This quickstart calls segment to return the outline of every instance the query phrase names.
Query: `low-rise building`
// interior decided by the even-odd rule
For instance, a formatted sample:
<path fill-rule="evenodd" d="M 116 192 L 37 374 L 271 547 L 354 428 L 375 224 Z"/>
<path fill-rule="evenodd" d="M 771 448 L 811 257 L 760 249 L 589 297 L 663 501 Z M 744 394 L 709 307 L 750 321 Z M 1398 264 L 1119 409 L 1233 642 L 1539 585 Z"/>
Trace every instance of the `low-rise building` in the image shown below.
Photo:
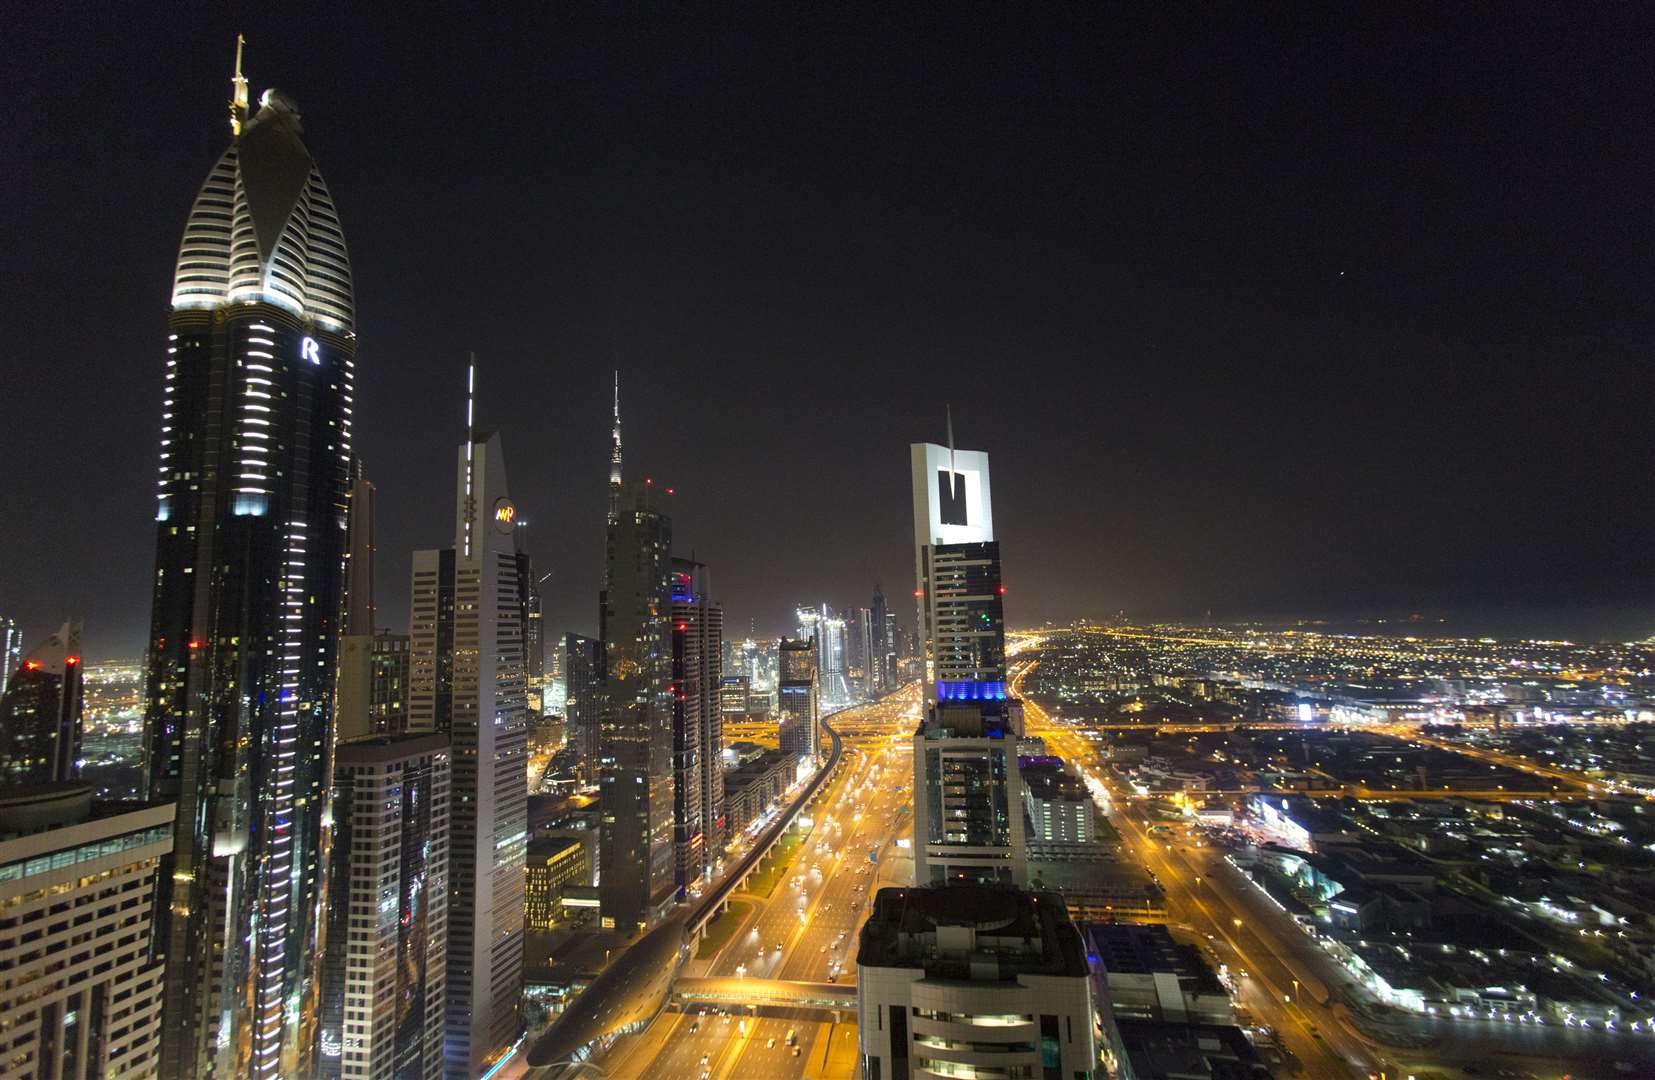
<path fill-rule="evenodd" d="M 566 833 L 562 835 L 535 839 L 529 843 L 525 867 L 525 927 L 532 931 L 556 930 L 566 921 L 569 911 L 562 902 L 568 888 L 591 885 L 592 849 L 583 836 Z"/>

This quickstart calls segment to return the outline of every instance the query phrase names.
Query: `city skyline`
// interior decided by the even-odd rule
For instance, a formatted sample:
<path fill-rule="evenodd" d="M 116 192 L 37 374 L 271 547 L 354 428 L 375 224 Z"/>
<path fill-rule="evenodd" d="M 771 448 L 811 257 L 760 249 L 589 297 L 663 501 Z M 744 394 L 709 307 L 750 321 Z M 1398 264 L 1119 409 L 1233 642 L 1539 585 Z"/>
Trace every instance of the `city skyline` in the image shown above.
<path fill-rule="evenodd" d="M 815 551 L 813 593 L 844 609 L 906 575 L 900 485 L 872 465 L 906 440 L 861 431 L 911 413 L 931 428 L 949 399 L 963 439 L 1014 423 L 1018 437 L 995 441 L 1016 574 L 1005 601 L 1014 626 L 1086 616 L 1443 616 L 1462 631 L 1628 639 L 1647 635 L 1649 504 L 1639 477 L 1649 434 L 1630 412 L 1638 395 L 1592 391 L 1633 382 L 1649 316 L 1626 291 L 1644 275 L 1648 213 L 1627 200 L 1641 129 L 1587 162 L 1555 157 L 1592 103 L 1562 73 L 1539 26 L 1458 50 L 1448 75 L 1428 34 L 1373 20 L 1342 37 L 1301 29 L 1302 39 L 1236 17 L 1223 31 L 1278 56 L 1311 104 L 1302 115 L 1220 54 L 1199 25 L 1086 22 L 1056 45 L 1048 27 L 1012 27 L 999 47 L 966 14 L 885 25 L 757 19 L 754 53 L 694 23 L 563 14 L 433 50 L 414 29 L 360 26 L 344 11 L 325 49 L 273 21 L 208 18 L 181 28 L 115 20 L 94 34 L 76 16 L 17 28 L 26 59 L 5 76 L 51 92 L 56 105 L 9 124 L 4 155 L 38 170 L 14 204 L 0 278 L 21 313 L 84 287 L 75 250 L 122 269 L 98 306 L 70 328 L 16 327 L 13 357 L 74 356 L 77 377 L 50 383 L 25 362 L 5 407 L 19 507 L 0 532 L 10 564 L 3 609 L 35 635 L 79 616 L 92 656 L 136 654 L 146 619 L 140 445 L 153 423 L 155 349 L 139 328 L 167 299 L 161 284 L 193 188 L 211 163 L 233 34 L 245 29 L 261 84 L 284 87 L 318 117 L 370 119 L 378 138 L 322 123 L 316 147 L 354 244 L 373 255 L 359 287 L 377 330 L 357 434 L 381 499 L 381 610 L 405 611 L 408 552 L 442 526 L 419 481 L 446 462 L 402 420 L 431 413 L 474 347 L 491 379 L 520 388 L 496 410 L 502 431 L 540 433 L 514 450 L 522 513 L 532 524 L 550 634 L 596 632 L 589 598 L 602 576 L 601 538 L 556 527 L 603 506 L 608 400 L 619 368 L 630 460 L 653 462 L 686 497 L 679 524 L 719 575 L 731 624 L 779 634 L 789 623 L 783 552 Z M 121 81 L 123 182 L 160 195 L 128 211 L 88 156 L 98 141 L 60 137 L 56 117 L 95 114 Z M 1617 109 L 1643 99 L 1613 25 L 1590 21 L 1565 28 Z M 553 257 L 526 265 L 490 208 L 538 185 L 554 195 L 510 229 Z M 790 481 L 804 456 L 753 449 L 808 445 L 821 490 L 863 493 L 844 513 Z M 59 409 L 99 418 L 67 461 L 40 422 Z M 901 60 L 918 38 L 938 35 L 963 47 L 922 80 Z M 1347 132 L 1340 116 L 1393 91 L 1400 120 Z M 417 313 L 445 306 L 489 314 L 545 308 L 543 318 L 454 319 L 427 333 Z M 737 434 L 708 434 L 688 418 L 709 410 L 738 417 Z M 451 182 L 455 217 L 409 231 Z M 723 115 L 765 135 L 749 148 L 717 135 Z M 512 116 L 545 117 L 545 133 L 516 141 Z M 1027 73 L 984 62 L 1028 45 Z M 782 510 L 760 529 L 746 510 L 759 497 Z M 822 64 L 800 69 L 788 57 L 818 42 Z M 1564 167 L 1577 169 L 1578 198 L 1555 189 Z M 64 199 L 89 188 L 103 197 L 68 212 Z M 1207 141 L 1228 120 L 1248 135 Z M 982 378 L 1002 367 L 1034 378 Z M 718 378 L 675 379 L 692 366 Z"/>

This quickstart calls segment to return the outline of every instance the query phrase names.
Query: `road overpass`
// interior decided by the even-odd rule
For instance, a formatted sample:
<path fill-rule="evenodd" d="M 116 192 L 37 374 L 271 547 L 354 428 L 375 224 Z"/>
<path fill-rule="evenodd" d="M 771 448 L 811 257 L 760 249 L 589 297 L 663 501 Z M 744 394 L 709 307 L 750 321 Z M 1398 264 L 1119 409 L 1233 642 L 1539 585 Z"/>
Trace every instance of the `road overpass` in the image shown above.
<path fill-rule="evenodd" d="M 687 1005 L 702 1004 L 820 1008 L 838 1011 L 854 1011 L 857 1007 L 856 983 L 824 983 L 755 978 L 723 977 L 703 978 L 679 978 L 674 985 L 673 998 Z"/>

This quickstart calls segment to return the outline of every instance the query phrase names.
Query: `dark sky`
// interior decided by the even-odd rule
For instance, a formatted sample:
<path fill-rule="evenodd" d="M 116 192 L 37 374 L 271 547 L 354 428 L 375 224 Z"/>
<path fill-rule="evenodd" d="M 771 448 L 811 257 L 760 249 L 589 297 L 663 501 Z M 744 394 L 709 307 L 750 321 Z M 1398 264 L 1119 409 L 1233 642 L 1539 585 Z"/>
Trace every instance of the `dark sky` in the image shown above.
<path fill-rule="evenodd" d="M 678 549 L 710 563 L 733 630 L 779 631 L 796 600 L 859 605 L 880 578 L 906 620 L 912 581 L 907 443 L 941 438 L 946 400 L 961 445 L 990 451 L 1011 622 L 1107 615 L 1513 611 L 1578 635 L 1655 632 L 1651 343 L 1655 343 L 1654 18 L 1640 5 L 1568 5 L 1469 15 L 1308 7 L 1300 18 L 1243 4 L 1143 19 L 1087 5 L 863 9 L 801 4 L 696 13 L 650 5 L 453 7 L 426 15 L 284 5 L 8 11 L 0 76 L 0 326 L 6 389 L 0 396 L 0 608 L 38 636 L 66 612 L 85 617 L 92 655 L 140 651 L 148 616 L 154 476 L 169 283 L 186 210 L 229 134 L 224 117 L 235 31 L 244 30 L 254 95 L 275 84 L 295 98 L 348 232 L 359 310 L 359 449 L 380 486 L 381 621 L 404 625 L 409 550 L 448 542 L 465 350 L 480 354 L 482 421 L 503 431 L 512 486 L 546 570 L 551 627 L 593 631 L 601 556 L 610 370 L 621 368 L 629 474 L 676 485 Z"/>

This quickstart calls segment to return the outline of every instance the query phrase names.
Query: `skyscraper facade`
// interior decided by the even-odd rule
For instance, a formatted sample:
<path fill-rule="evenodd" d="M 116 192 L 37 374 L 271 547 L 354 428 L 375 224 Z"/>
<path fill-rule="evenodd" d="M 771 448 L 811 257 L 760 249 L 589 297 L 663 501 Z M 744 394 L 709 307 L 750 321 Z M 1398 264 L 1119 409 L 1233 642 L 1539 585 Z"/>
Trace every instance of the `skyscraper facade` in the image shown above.
<path fill-rule="evenodd" d="M 79 624 L 65 623 L 59 631 L 30 651 L 12 674 L 4 692 L 0 694 L 0 784 L 7 785 L 62 783 L 78 778 L 84 714 L 83 682 Z"/>
<path fill-rule="evenodd" d="M 911 447 L 916 559 L 916 590 L 925 686 L 923 719 L 914 743 L 916 883 L 921 886 L 953 880 L 1024 884 L 1027 878 L 1022 797 L 1016 743 L 1023 731 L 1021 705 L 1007 695 L 999 547 L 994 539 L 987 453 L 955 450 L 951 445 L 915 444 Z"/>
<path fill-rule="evenodd" d="M 563 642 L 564 676 L 566 686 L 565 715 L 569 737 L 576 750 L 580 784 L 588 787 L 596 785 L 600 776 L 601 732 L 604 657 L 601 641 L 566 632 Z"/>
<path fill-rule="evenodd" d="M 500 437 L 491 433 L 472 436 L 459 448 L 454 547 L 414 552 L 411 615 L 409 726 L 412 731 L 445 733 L 452 743 L 452 766 L 445 1057 L 449 1080 L 477 1077 L 509 1054 L 520 1036 L 524 918 L 523 870 L 527 841 L 527 737 L 521 589 L 512 537 L 515 510 L 508 491 Z"/>
<path fill-rule="evenodd" d="M 820 751 L 819 719 L 820 711 L 816 646 L 815 640 L 792 640 L 783 638 L 779 645 L 777 696 L 778 730 L 781 750 L 785 753 L 814 760 Z"/>
<path fill-rule="evenodd" d="M 672 902 L 675 877 L 672 665 L 670 628 L 671 521 L 657 505 L 657 494 L 651 484 L 634 482 L 623 486 L 608 533 L 606 577 L 601 617 L 605 675 L 601 729 L 599 917 L 602 925 L 633 930 L 654 921 Z"/>
<path fill-rule="evenodd" d="M 725 824 L 722 753 L 723 737 L 721 698 L 723 611 L 709 598 L 710 580 L 706 565 L 677 557 L 672 562 L 672 681 L 676 882 L 681 893 L 696 880 L 711 873 L 721 847 Z"/>
<path fill-rule="evenodd" d="M 0 616 L 0 695 L 6 691 L 10 677 L 21 663 L 23 642 L 20 628 L 14 620 L 8 617 Z"/>
<path fill-rule="evenodd" d="M 375 1080 L 382 1077 L 441 1080 L 444 1074 L 444 1026 L 447 935 L 451 751 L 445 735 L 383 735 L 337 746 L 333 784 L 334 816 L 321 1008 L 320 1075 L 324 1080 Z"/>
<path fill-rule="evenodd" d="M 356 337 L 350 265 L 334 202 L 303 140 L 298 106 L 281 92 L 268 89 L 252 112 L 238 50 L 231 104 L 232 142 L 209 172 L 187 218 L 173 285 L 163 392 L 146 711 L 146 779 L 150 797 L 178 803 L 172 861 L 161 879 L 159 946 L 168 962 L 162 1072 L 170 1077 L 301 1075 L 314 1068 L 317 950 L 334 690 L 348 524 Z"/>

